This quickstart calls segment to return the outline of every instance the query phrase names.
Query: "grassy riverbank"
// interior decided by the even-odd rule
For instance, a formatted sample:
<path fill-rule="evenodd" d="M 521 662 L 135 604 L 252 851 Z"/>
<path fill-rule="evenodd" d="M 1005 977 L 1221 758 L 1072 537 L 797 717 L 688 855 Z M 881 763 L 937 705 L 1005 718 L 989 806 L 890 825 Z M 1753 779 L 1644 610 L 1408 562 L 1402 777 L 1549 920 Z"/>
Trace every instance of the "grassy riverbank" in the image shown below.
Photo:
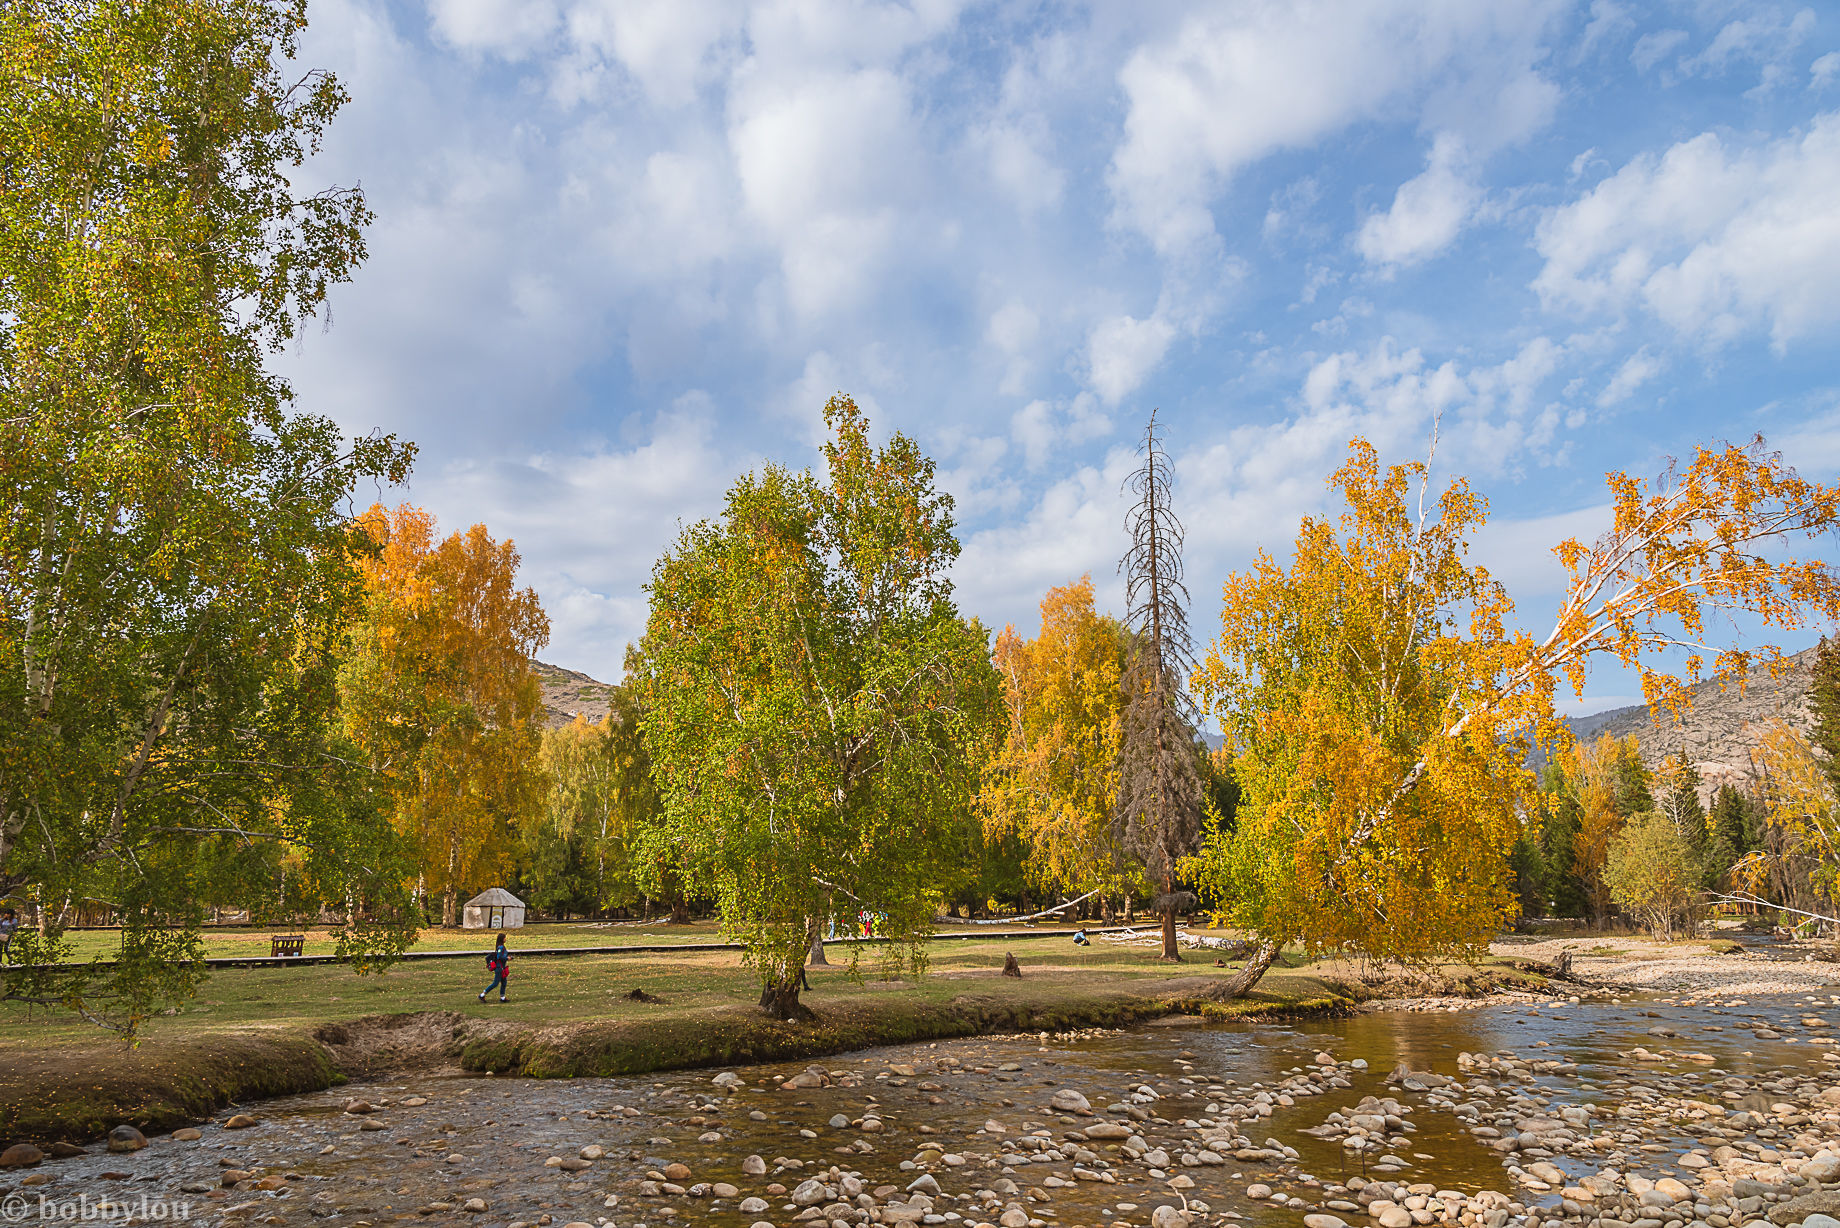
<path fill-rule="evenodd" d="M 756 1010 L 757 985 L 734 951 L 622 956 L 529 957 L 514 963 L 511 1002 L 477 1001 L 487 972 L 461 960 L 403 965 L 384 975 L 361 976 L 342 966 L 221 970 L 178 1013 L 150 1020 L 134 1051 L 69 1016 L 8 1006 L 0 1019 L 0 1139 L 89 1139 L 124 1121 L 161 1131 L 203 1117 L 227 1103 L 326 1087 L 341 1079 L 381 1076 L 392 1070 L 443 1065 L 541 1077 L 601 1075 L 825 1055 L 882 1044 L 999 1032 L 1115 1026 L 1203 1004 L 1216 980 L 1232 972 L 1196 955 L 1180 969 L 1158 961 L 1151 950 L 1100 944 L 1088 949 L 1053 943 L 1007 944 L 1000 938 L 934 945 L 931 974 L 914 981 L 882 981 L 867 962 L 856 981 L 840 965 L 811 972 L 814 1023 L 778 1024 Z M 1296 958 L 1270 972 L 1253 996 L 1209 1010 L 1238 1015 L 1335 1011 L 1373 993 L 1345 964 L 1302 965 Z M 1515 973 L 1489 967 L 1450 970 L 1450 976 L 1481 988 Z M 1024 966 L 1021 981 L 1000 976 L 1003 956 L 1012 949 Z"/>

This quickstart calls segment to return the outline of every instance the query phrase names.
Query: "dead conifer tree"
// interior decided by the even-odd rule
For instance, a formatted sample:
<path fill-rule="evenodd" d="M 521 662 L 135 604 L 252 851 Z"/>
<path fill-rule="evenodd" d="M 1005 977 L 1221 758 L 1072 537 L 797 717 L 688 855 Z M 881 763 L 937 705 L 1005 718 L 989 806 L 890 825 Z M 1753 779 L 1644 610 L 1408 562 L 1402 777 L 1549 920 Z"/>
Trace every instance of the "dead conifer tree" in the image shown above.
<path fill-rule="evenodd" d="M 1125 849 L 1141 860 L 1150 879 L 1162 888 L 1153 905 L 1162 918 L 1163 958 L 1179 962 L 1175 913 L 1194 907 L 1194 896 L 1177 888 L 1175 872 L 1179 859 L 1198 848 L 1204 794 L 1197 767 L 1191 700 L 1184 684 L 1193 669 L 1193 649 L 1186 619 L 1187 591 L 1182 581 L 1183 526 L 1170 506 L 1171 470 L 1159 439 L 1153 410 L 1140 451 L 1144 461 L 1125 483 L 1133 501 L 1125 523 L 1132 542 L 1118 569 L 1126 578 L 1127 620 L 1134 633 L 1125 677 L 1126 699 L 1119 758 L 1119 782 L 1113 817 Z"/>

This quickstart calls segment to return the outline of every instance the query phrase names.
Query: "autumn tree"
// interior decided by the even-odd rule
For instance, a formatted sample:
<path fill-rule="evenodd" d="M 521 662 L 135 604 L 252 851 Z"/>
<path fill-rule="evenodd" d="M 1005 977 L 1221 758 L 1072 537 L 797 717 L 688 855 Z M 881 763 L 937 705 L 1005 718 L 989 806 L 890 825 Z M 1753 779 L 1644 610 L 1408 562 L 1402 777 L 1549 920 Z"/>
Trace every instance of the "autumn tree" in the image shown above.
<path fill-rule="evenodd" d="M 1194 904 L 1194 895 L 1176 889 L 1180 860 L 1195 851 L 1201 838 L 1204 800 L 1192 714 L 1195 709 L 1184 684 L 1195 666 L 1186 615 L 1188 593 L 1182 581 L 1183 524 L 1174 512 L 1171 498 L 1172 472 L 1152 412 L 1140 451 L 1143 461 L 1126 483 L 1133 500 L 1126 524 L 1131 544 L 1119 568 L 1126 578 L 1127 618 L 1133 631 L 1124 678 L 1125 706 L 1119 743 L 1117 798 L 1113 813 L 1123 846 L 1140 861 L 1148 878 L 1161 889 L 1153 905 L 1162 918 L 1162 959 L 1180 961 L 1174 913 Z"/>
<path fill-rule="evenodd" d="M 1289 570 L 1262 551 L 1250 572 L 1230 576 L 1224 591 L 1222 630 L 1196 675 L 1197 691 L 1219 717 L 1232 749 L 1242 794 L 1236 831 L 1215 838 L 1193 863 L 1234 922 L 1262 940 L 1228 993 L 1250 989 L 1285 942 L 1350 949 L 1373 957 L 1426 954 L 1481 945 L 1513 906 L 1503 867 L 1518 830 L 1515 792 L 1496 787 L 1524 772 L 1516 750 L 1484 722 L 1441 739 L 1451 704 L 1465 683 L 1460 652 L 1466 630 L 1491 629 L 1507 602 L 1498 584 L 1462 558 L 1468 535 L 1483 520 L 1484 504 L 1459 480 L 1444 493 L 1435 519 L 1413 518 L 1406 498 L 1423 467 L 1397 466 L 1382 475 L 1372 449 L 1360 444 L 1332 481 L 1349 508 L 1339 521 L 1305 519 Z M 1428 746 L 1437 753 L 1412 790 L 1399 793 L 1403 771 Z"/>
<path fill-rule="evenodd" d="M 628 687 L 614 688 L 608 716 L 593 723 L 582 717 L 542 733 L 541 762 L 550 785 L 546 809 L 541 819 L 527 823 L 521 834 L 526 858 L 529 901 L 547 910 L 599 911 L 638 898 L 639 890 L 634 863 L 635 831 L 654 822 L 658 806 L 636 708 Z"/>
<path fill-rule="evenodd" d="M 1635 918 L 1659 938 L 1667 942 L 1677 934 L 1692 935 L 1703 907 L 1699 897 L 1700 868 L 1688 842 L 1671 818 L 1659 812 L 1646 812 L 1633 817 L 1609 843 L 1603 877 L 1610 895 L 1622 911 Z"/>
<path fill-rule="evenodd" d="M 983 761 L 1000 729 L 999 689 L 983 629 L 957 613 L 946 571 L 958 552 L 950 497 L 934 489 L 934 464 L 903 434 L 875 448 L 866 419 L 848 397 L 836 396 L 826 406 L 825 479 L 773 466 L 742 477 L 730 491 L 722 517 L 687 528 L 652 573 L 650 613 L 634 679 L 663 812 L 648 837 L 677 854 L 692 884 L 718 899 L 724 932 L 741 941 L 762 986 L 761 1008 L 782 1019 L 809 1013 L 799 1000 L 805 955 L 829 923 L 865 909 L 882 915 L 888 961 L 917 966 L 938 905 L 955 823 L 970 807 Z"/>
<path fill-rule="evenodd" d="M 1606 873 L 1612 844 L 1633 812 L 1625 808 L 1639 801 L 1627 763 L 1636 755 L 1634 736 L 1621 740 L 1607 734 L 1590 744 L 1567 747 L 1561 756 L 1569 789 L 1577 804 L 1578 829 L 1572 840 L 1572 867 L 1579 880 L 1586 912 L 1591 924 L 1600 928 L 1607 923 L 1614 900 Z"/>
<path fill-rule="evenodd" d="M 359 521 L 377 549 L 365 563 L 365 618 L 354 628 L 340 681 L 345 728 L 390 793 L 393 820 L 417 852 L 417 898 L 440 898 L 443 926 L 458 926 L 461 894 L 510 874 L 519 827 L 541 813 L 547 789 L 539 755 L 540 688 L 529 660 L 548 640 L 548 621 L 534 590 L 515 588 L 519 557 L 511 541 L 495 542 L 481 524 L 437 542 L 434 518 L 407 503 L 393 510 L 374 505 Z"/>
<path fill-rule="evenodd" d="M 1768 633 L 1840 616 L 1840 581 L 1821 560 L 1797 556 L 1792 543 L 1830 532 L 1840 511 L 1840 491 L 1803 479 L 1760 443 L 1703 450 L 1653 483 L 1611 473 L 1612 527 L 1590 547 L 1570 539 L 1554 549 L 1570 578 L 1552 630 L 1540 637 L 1509 628 L 1513 607 L 1502 587 L 1463 553 L 1486 508 L 1461 479 L 1451 483 L 1428 518 L 1426 466 L 1392 466 L 1383 478 L 1373 448 L 1357 439 L 1350 460 L 1330 481 L 1349 506 L 1339 523 L 1306 519 L 1288 572 L 1267 554 L 1224 587 L 1222 630 L 1197 675 L 1197 685 L 1234 740 L 1244 798 L 1237 832 L 1197 862 L 1233 903 L 1228 913 L 1261 936 L 1259 949 L 1229 992 L 1250 986 L 1285 940 L 1398 956 L 1479 946 L 1513 906 L 1500 873 L 1515 833 L 1512 812 L 1532 783 L 1524 764 L 1531 739 L 1562 744 L 1569 734 L 1554 712 L 1553 694 L 1562 679 L 1580 695 L 1592 663 L 1611 658 L 1636 671 L 1652 706 L 1677 715 L 1690 701 L 1690 685 L 1708 670 L 1702 632 L 1710 615 L 1743 615 Z M 1734 685 L 1757 660 L 1781 666 L 1781 652 L 1770 646 L 1719 651 L 1709 673 Z M 1686 648 L 1678 675 L 1661 667 L 1662 653 Z"/>
<path fill-rule="evenodd" d="M 196 931 L 206 899 L 235 899 L 261 916 L 334 904 L 347 914 L 346 949 L 355 955 L 396 951 L 402 943 L 389 832 L 348 767 L 331 714 L 336 658 L 359 592 L 348 500 L 358 480 L 401 481 L 411 449 L 385 436 L 350 441 L 331 420 L 292 411 L 290 391 L 267 361 L 362 262 L 367 209 L 358 190 L 317 185 L 300 169 L 346 97 L 335 78 L 292 65 L 305 11 L 295 0 L 21 0 L 0 7 L 0 568 L 0 896 L 23 901 L 43 929 L 13 947 L 30 962 L 56 962 L 74 901 L 102 901 L 124 925 L 119 958 L 68 974 L 16 968 L 6 973 L 5 996 L 57 1004 L 131 1030 L 158 1002 L 188 995 L 200 975 Z"/>
<path fill-rule="evenodd" d="M 1073 584 L 1049 589 L 1040 604 L 1041 628 L 1034 640 L 1024 640 L 1010 626 L 998 637 L 992 658 L 1002 681 L 1007 728 L 1002 746 L 984 768 L 979 799 L 986 832 L 992 840 L 1018 835 L 1028 848 L 1027 870 L 1035 883 L 1078 895 L 1124 888 L 1130 882 L 1113 820 L 1124 704 L 1123 678 L 1128 638 L 1118 620 L 1096 613 L 1091 575 Z"/>

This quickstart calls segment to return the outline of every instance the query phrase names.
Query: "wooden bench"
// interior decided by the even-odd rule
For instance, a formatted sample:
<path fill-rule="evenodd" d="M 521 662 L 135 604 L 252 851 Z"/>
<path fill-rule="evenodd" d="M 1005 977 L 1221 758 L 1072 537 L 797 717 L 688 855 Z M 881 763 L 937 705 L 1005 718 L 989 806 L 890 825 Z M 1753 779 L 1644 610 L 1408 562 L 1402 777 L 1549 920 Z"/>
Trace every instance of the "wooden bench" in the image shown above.
<path fill-rule="evenodd" d="M 276 935 L 271 937 L 271 956 L 278 957 L 303 955 L 305 935 Z"/>

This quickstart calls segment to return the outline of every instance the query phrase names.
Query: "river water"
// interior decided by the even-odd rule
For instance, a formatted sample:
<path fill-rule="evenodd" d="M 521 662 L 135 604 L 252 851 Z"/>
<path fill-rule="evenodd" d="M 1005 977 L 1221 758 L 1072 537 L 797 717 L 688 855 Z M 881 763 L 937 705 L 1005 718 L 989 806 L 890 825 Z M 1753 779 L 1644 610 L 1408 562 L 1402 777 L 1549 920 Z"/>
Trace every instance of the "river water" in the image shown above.
<path fill-rule="evenodd" d="M 777 1088 L 807 1070 L 807 1063 L 739 1067 L 740 1089 L 717 1086 L 710 1070 L 628 1078 L 539 1081 L 452 1074 L 412 1077 L 244 1106 L 261 1124 L 234 1132 L 208 1123 L 198 1141 L 157 1138 L 142 1152 L 48 1161 L 30 1194 L 39 1220 L 74 1199 L 156 1200 L 137 1215 L 206 1223 L 379 1225 L 391 1223 L 693 1225 L 790 1224 L 791 1191 L 812 1175 L 839 1185 L 847 1173 L 884 1204 L 925 1172 L 935 1177 L 937 1224 L 996 1223 L 1003 1206 L 1022 1206 L 1037 1225 L 1146 1224 L 1158 1203 L 1207 1204 L 1206 1221 L 1296 1225 L 1305 1210 L 1330 1204 L 1348 1178 L 1374 1174 L 1353 1151 L 1304 1131 L 1370 1094 L 1417 1106 L 1391 1155 L 1406 1166 L 1391 1177 L 1459 1191 L 1514 1190 L 1500 1154 L 1419 1093 L 1386 1085 L 1395 1065 L 1454 1076 L 1459 1052 L 1576 1062 L 1577 1070 L 1519 1081 L 1511 1090 L 1552 1104 L 1593 1104 L 1604 1117 L 1662 1067 L 1687 1083 L 1801 1071 L 1835 1083 L 1819 1018 L 1824 1010 L 1840 1025 L 1840 997 L 1798 995 L 1722 1001 L 1666 998 L 1501 1004 L 1451 1011 L 1383 1011 L 1315 1021 L 1232 1026 L 1171 1019 L 1125 1032 L 989 1038 L 887 1048 L 823 1060 L 829 1087 Z M 1346 1082 L 1237 1127 L 1258 1148 L 1271 1138 L 1297 1155 L 1155 1170 L 1101 1141 L 1072 1142 L 1068 1155 L 1022 1164 L 1023 1147 L 1049 1147 L 1096 1121 L 1124 1119 L 1106 1107 L 1138 1095 L 1137 1127 L 1153 1145 L 1195 1148 L 1196 1123 L 1307 1071 L 1325 1050 Z M 1662 1132 L 1622 1159 L 1624 1171 L 1663 1170 L 1693 1139 Z M 1625 1055 L 1639 1046 L 1671 1045 L 1712 1058 L 1651 1065 Z M 1067 1117 L 1046 1107 L 1059 1088 L 1082 1092 L 1097 1115 Z M 1254 1181 L 1302 1201 L 1287 1207 L 1245 1196 Z M 344 1111 L 354 1097 L 374 1107 L 367 1115 Z M 766 1173 L 743 1171 L 747 1156 L 763 1158 Z M 743 1210 L 747 1197 L 765 1198 L 767 1210 Z"/>

